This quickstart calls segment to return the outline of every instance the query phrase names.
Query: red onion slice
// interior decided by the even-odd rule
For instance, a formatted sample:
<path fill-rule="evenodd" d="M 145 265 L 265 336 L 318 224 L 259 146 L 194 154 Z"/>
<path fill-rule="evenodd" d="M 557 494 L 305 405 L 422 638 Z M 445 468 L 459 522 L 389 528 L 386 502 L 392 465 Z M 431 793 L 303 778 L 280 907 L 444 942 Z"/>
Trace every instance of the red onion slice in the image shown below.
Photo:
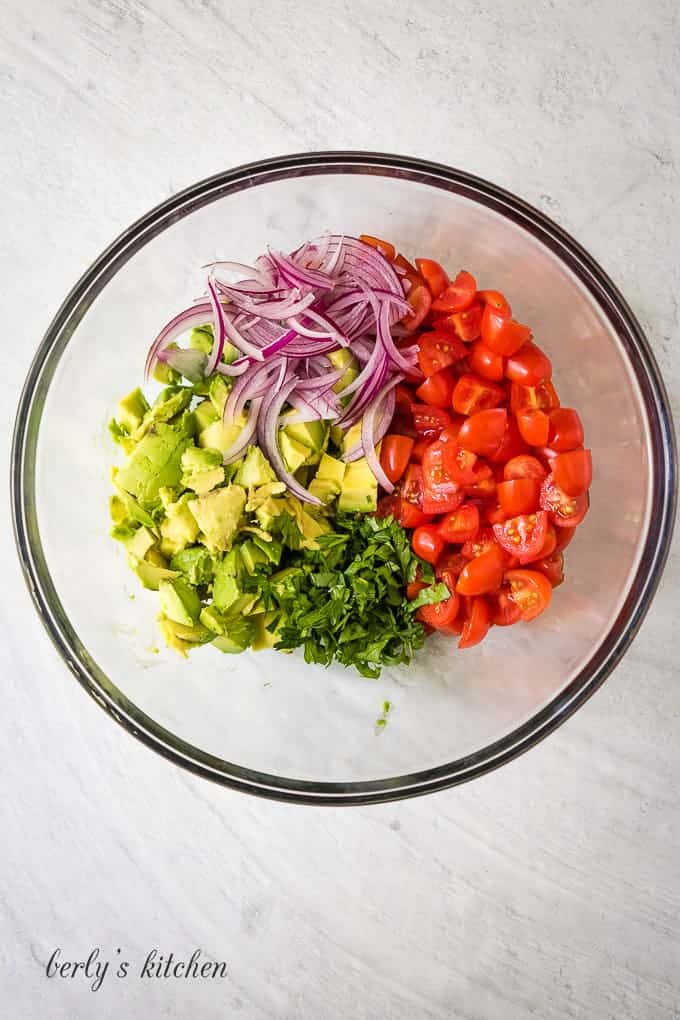
<path fill-rule="evenodd" d="M 157 354 L 157 360 L 166 364 L 191 382 L 199 382 L 205 375 L 205 368 L 208 358 L 203 352 L 194 349 L 166 348 Z"/>
<path fill-rule="evenodd" d="M 293 378 L 287 380 L 278 392 L 268 399 L 258 416 L 257 431 L 259 445 L 273 468 L 278 478 L 285 483 L 288 489 L 303 502 L 315 505 L 322 506 L 322 501 L 310 492 L 287 470 L 278 446 L 278 424 L 280 412 L 297 384 L 297 380 Z"/>
<path fill-rule="evenodd" d="M 251 442 L 256 432 L 259 414 L 262 402 L 261 398 L 252 401 L 249 412 L 248 421 L 233 444 L 225 453 L 223 459 L 223 464 L 230 464 L 238 460 L 243 456 Z"/>

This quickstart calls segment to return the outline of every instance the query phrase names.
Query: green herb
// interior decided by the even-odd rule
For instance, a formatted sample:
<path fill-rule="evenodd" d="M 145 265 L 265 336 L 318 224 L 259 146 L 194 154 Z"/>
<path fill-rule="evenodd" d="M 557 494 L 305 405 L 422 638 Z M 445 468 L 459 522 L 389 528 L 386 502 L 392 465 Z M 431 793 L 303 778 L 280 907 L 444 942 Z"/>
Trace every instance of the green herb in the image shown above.
<path fill-rule="evenodd" d="M 451 594 L 446 584 L 442 583 L 438 583 L 425 588 L 420 591 L 414 600 L 409 603 L 409 610 L 412 612 L 423 606 L 441 602 L 449 598 Z"/>

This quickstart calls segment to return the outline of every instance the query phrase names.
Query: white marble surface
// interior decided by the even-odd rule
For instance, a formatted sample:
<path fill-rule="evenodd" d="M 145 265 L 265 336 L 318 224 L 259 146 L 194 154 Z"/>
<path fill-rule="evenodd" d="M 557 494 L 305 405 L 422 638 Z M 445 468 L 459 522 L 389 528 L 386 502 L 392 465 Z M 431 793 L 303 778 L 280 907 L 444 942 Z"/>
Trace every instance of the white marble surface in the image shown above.
<path fill-rule="evenodd" d="M 2 740 L 0 816 L 0 993 L 3 1015 L 13 1020 L 109 1018 L 368 1018 L 664 1020 L 680 1016 L 680 700 L 673 612 L 680 587 L 677 544 L 656 601 L 630 653 L 602 690 L 556 734 L 521 759 L 474 784 L 425 799 L 362 810 L 293 809 L 215 788 L 167 765 L 111 722 L 60 664 L 30 605 L 15 560 L 6 499 L 0 503 Z M 613 275 L 646 328 L 679 413 L 678 301 L 680 297 L 680 21 L 674 0 L 487 3 L 473 0 L 380 4 L 362 0 L 233 4 L 232 0 L 4 0 L 0 22 L 0 240 L 4 368 L 0 383 L 3 472 L 18 390 L 36 345 L 63 295 L 101 249 L 131 220 L 180 187 L 229 165 L 291 150 L 351 147 L 415 153 L 467 168 L 516 191 L 573 231 Z M 104 956 L 140 963 L 152 947 L 186 956 L 196 947 L 229 965 L 228 978 L 215 982 L 107 977 L 96 993 L 83 978 L 46 980 L 44 966 L 56 945 L 72 960 L 99 946 Z"/>

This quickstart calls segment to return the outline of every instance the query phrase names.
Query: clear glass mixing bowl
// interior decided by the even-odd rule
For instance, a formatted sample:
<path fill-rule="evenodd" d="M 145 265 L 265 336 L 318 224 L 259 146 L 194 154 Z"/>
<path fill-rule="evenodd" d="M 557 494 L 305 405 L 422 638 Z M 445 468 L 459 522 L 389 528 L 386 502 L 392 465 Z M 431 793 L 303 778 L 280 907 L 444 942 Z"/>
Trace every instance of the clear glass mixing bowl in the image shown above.
<path fill-rule="evenodd" d="M 369 153 L 340 152 L 291 156 L 244 166 L 203 181 L 163 203 L 122 234 L 80 280 L 58 313 L 36 355 L 21 399 L 14 438 L 12 481 L 17 545 L 32 596 L 52 639 L 75 676 L 107 712 L 150 747 L 197 774 L 258 795 L 309 803 L 366 803 L 418 794 L 470 779 L 514 757 L 566 719 L 605 679 L 631 641 L 650 603 L 666 557 L 674 515 L 675 465 L 672 424 L 663 384 L 642 330 L 610 279 L 583 249 L 545 216 L 499 188 L 459 171 L 415 159 Z M 338 667 L 326 670 L 274 651 L 229 657 L 209 647 L 192 654 L 188 662 L 161 647 L 156 629 L 157 594 L 140 589 L 117 543 L 110 540 L 107 504 L 114 451 L 106 428 L 118 398 L 141 380 L 146 347 L 160 324 L 202 290 L 201 265 L 219 256 L 249 261 L 269 245 L 285 250 L 326 231 L 385 236 L 410 256 L 425 255 L 472 270 L 482 284 L 503 290 L 551 356 L 562 402 L 581 411 L 595 467 L 591 511 L 566 555 L 567 577 L 546 614 L 530 625 L 492 631 L 484 644 L 461 654 L 450 639 L 432 638 L 410 668 L 387 671 L 375 682 Z M 385 699 L 393 705 L 385 730 L 374 728 Z"/>

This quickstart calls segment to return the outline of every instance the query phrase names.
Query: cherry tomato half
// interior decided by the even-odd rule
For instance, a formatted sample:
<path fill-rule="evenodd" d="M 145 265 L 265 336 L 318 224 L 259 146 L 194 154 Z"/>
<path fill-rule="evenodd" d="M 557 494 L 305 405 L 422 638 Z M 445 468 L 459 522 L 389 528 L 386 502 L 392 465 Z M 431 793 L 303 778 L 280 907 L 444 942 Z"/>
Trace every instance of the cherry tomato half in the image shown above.
<path fill-rule="evenodd" d="M 537 556 L 544 545 L 548 523 L 548 515 L 544 510 L 534 513 L 518 515 L 493 526 L 493 534 L 500 545 L 509 553 L 517 557 L 521 564 L 529 562 Z"/>
<path fill-rule="evenodd" d="M 560 406 L 559 398 L 551 380 L 545 380 L 533 387 L 514 382 L 511 383 L 510 403 L 511 410 L 515 413 L 524 408 L 531 408 L 548 412 Z"/>
<path fill-rule="evenodd" d="M 414 425 L 416 431 L 418 435 L 426 438 L 435 439 L 438 437 L 442 430 L 451 424 L 451 419 L 448 413 L 444 410 L 440 408 L 425 404 L 413 404 L 411 408 Z"/>
<path fill-rule="evenodd" d="M 460 595 L 473 596 L 481 595 L 495 591 L 502 582 L 505 564 L 505 558 L 500 547 L 494 544 L 485 552 L 469 561 L 460 574 L 456 586 L 456 590 Z"/>
<path fill-rule="evenodd" d="M 474 539 L 479 530 L 480 518 L 478 506 L 472 503 L 464 503 L 456 510 L 445 515 L 439 525 L 440 534 L 447 543 L 461 544 Z"/>
<path fill-rule="evenodd" d="M 511 595 L 511 590 L 509 585 L 505 585 L 490 599 L 491 605 L 491 616 L 493 624 L 499 626 L 510 626 L 521 620 L 521 610 Z"/>
<path fill-rule="evenodd" d="M 482 315 L 481 330 L 481 337 L 486 346 L 495 352 L 504 356 L 510 356 L 516 353 L 531 337 L 531 331 L 529 327 L 495 310 L 492 305 L 486 304 Z"/>
<path fill-rule="evenodd" d="M 507 317 L 512 317 L 511 307 L 505 297 L 501 292 L 493 290 L 480 290 L 477 295 L 479 299 L 483 304 L 491 306 L 494 310 Z"/>
<path fill-rule="evenodd" d="M 443 369 L 429 376 L 425 380 L 416 390 L 416 395 L 423 403 L 440 408 L 450 408 L 452 396 L 455 385 L 455 379 L 450 369 Z"/>
<path fill-rule="evenodd" d="M 451 590 L 451 594 L 449 598 L 441 602 L 420 607 L 416 612 L 416 616 L 421 622 L 438 630 L 442 630 L 449 627 L 453 623 L 457 616 L 459 611 L 460 601 L 459 597 L 455 590 Z"/>
<path fill-rule="evenodd" d="M 527 451 L 527 446 L 521 436 L 514 416 L 509 416 L 507 422 L 505 433 L 498 447 L 495 452 L 489 455 L 489 459 L 494 463 L 503 463 L 524 453 Z"/>
<path fill-rule="evenodd" d="M 424 375 L 429 377 L 452 365 L 466 355 L 467 349 L 461 341 L 453 334 L 435 331 L 422 334 L 418 339 L 418 359 L 420 367 Z"/>
<path fill-rule="evenodd" d="M 480 303 L 474 302 L 471 306 L 464 311 L 452 314 L 449 319 L 457 334 L 465 343 L 470 343 L 478 338 L 481 333 L 481 324 L 483 312 L 483 308 Z"/>
<path fill-rule="evenodd" d="M 506 374 L 508 378 L 525 386 L 537 386 L 541 381 L 550 379 L 552 375 L 552 365 L 550 360 L 544 352 L 535 344 L 531 342 L 526 342 L 519 351 L 509 357 L 506 366 Z"/>
<path fill-rule="evenodd" d="M 435 563 L 442 552 L 444 548 L 444 541 L 440 535 L 436 525 L 422 525 L 416 528 L 411 537 L 411 545 L 414 553 L 422 559 L 431 564 Z"/>
<path fill-rule="evenodd" d="M 572 498 L 557 485 L 553 474 L 551 472 L 545 479 L 542 484 L 540 500 L 540 504 L 543 510 L 548 512 L 552 522 L 562 528 L 574 528 L 583 520 L 588 508 L 588 498 L 586 492 Z"/>
<path fill-rule="evenodd" d="M 541 485 L 541 480 L 534 478 L 524 478 L 505 481 L 497 484 L 497 496 L 501 507 L 507 517 L 514 517 L 524 514 L 531 514 L 538 510 Z"/>
<path fill-rule="evenodd" d="M 406 471 L 414 444 L 414 439 L 401 435 L 388 433 L 382 440 L 380 454 L 380 462 L 383 470 L 391 482 L 396 483 Z"/>
<path fill-rule="evenodd" d="M 459 649 L 469 648 L 481 642 L 488 632 L 491 625 L 489 606 L 483 595 L 467 599 L 465 609 L 465 619 L 458 645 Z"/>
<path fill-rule="evenodd" d="M 407 303 L 411 306 L 412 311 L 403 317 L 402 321 L 405 328 L 410 331 L 416 330 L 421 324 L 427 316 L 430 310 L 432 302 L 430 292 L 425 283 L 413 282 L 406 296 Z"/>
<path fill-rule="evenodd" d="M 459 377 L 454 390 L 452 400 L 453 409 L 460 414 L 469 415 L 498 406 L 505 400 L 505 391 L 502 386 L 471 374 L 464 374 Z"/>
<path fill-rule="evenodd" d="M 370 235 L 360 234 L 359 240 L 368 245 L 376 249 L 390 261 L 393 261 L 395 257 L 395 248 L 391 243 Z"/>
<path fill-rule="evenodd" d="M 584 431 L 580 417 L 574 409 L 568 408 L 557 408 L 549 413 L 549 435 L 545 442 L 538 445 L 548 445 L 558 453 L 565 452 L 582 446 L 584 439 Z"/>
<path fill-rule="evenodd" d="M 458 444 L 465 449 L 483 456 L 489 456 L 496 452 L 505 434 L 507 423 L 507 411 L 503 408 L 492 408 L 471 414 L 460 428 L 457 439 Z"/>
<path fill-rule="evenodd" d="M 424 452 L 422 462 L 422 494 L 421 505 L 424 512 L 429 513 L 444 513 L 456 510 L 462 503 L 465 495 L 460 491 L 460 486 L 448 469 L 447 447 L 443 442 L 438 441 L 429 445 Z"/>
<path fill-rule="evenodd" d="M 519 431 L 522 437 L 528 445 L 541 446 L 547 445 L 550 426 L 550 419 L 544 411 L 531 408 L 522 408 L 516 412 L 516 418 Z"/>
<path fill-rule="evenodd" d="M 471 346 L 468 353 L 468 362 L 472 371 L 483 378 L 495 381 L 503 380 L 505 373 L 505 365 L 504 358 L 490 349 L 480 340 L 476 340 Z"/>
<path fill-rule="evenodd" d="M 554 551 L 551 555 L 537 560 L 531 564 L 531 569 L 538 571 L 546 576 L 553 588 L 558 586 L 564 581 L 563 558 L 561 551 Z"/>
<path fill-rule="evenodd" d="M 433 299 L 438 298 L 450 283 L 448 275 L 442 266 L 434 260 L 425 258 L 416 258 L 415 262 L 418 270 L 428 287 Z"/>
<path fill-rule="evenodd" d="M 587 491 L 592 481 L 592 463 L 591 450 L 581 448 L 557 454 L 552 463 L 552 469 L 556 485 L 569 496 L 579 496 Z"/>
<path fill-rule="evenodd" d="M 461 312 L 468 308 L 473 302 L 476 294 L 476 280 L 467 270 L 461 270 L 440 296 L 432 304 L 433 310 L 448 313 L 448 314 Z"/>
<path fill-rule="evenodd" d="M 535 478 L 541 480 L 545 478 L 548 473 L 542 463 L 535 457 L 527 454 L 512 457 L 504 466 L 503 471 L 504 480 L 520 479 L 525 478 Z"/>
<path fill-rule="evenodd" d="M 511 591 L 511 597 L 520 609 L 522 621 L 528 622 L 533 619 L 546 609 L 551 599 L 552 589 L 550 582 L 543 573 L 533 570 L 518 569 L 509 571 L 505 574 L 505 581 L 509 584 Z"/>

